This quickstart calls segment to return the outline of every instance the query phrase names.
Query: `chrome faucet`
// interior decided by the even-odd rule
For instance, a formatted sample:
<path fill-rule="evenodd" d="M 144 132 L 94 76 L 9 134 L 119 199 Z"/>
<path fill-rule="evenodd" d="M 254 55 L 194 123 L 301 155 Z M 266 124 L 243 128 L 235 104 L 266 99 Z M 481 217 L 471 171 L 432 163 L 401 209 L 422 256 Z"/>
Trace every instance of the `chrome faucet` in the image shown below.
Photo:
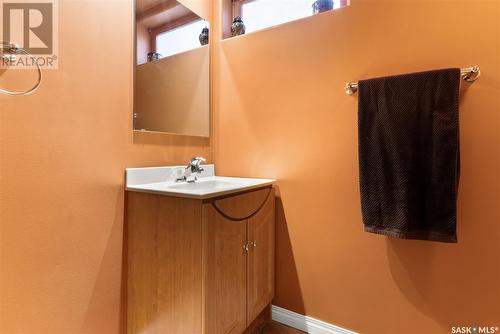
<path fill-rule="evenodd" d="M 191 171 L 191 173 L 198 173 L 204 171 L 204 169 L 200 167 L 200 166 L 202 162 L 206 162 L 206 159 L 202 157 L 193 157 L 187 166 L 186 169 L 190 169 Z"/>
<path fill-rule="evenodd" d="M 191 183 L 197 181 L 197 177 L 196 174 L 204 171 L 204 169 L 200 166 L 202 162 L 206 162 L 206 159 L 202 157 L 193 157 L 186 167 L 184 171 L 184 176 L 176 178 L 176 182 L 186 182 Z"/>

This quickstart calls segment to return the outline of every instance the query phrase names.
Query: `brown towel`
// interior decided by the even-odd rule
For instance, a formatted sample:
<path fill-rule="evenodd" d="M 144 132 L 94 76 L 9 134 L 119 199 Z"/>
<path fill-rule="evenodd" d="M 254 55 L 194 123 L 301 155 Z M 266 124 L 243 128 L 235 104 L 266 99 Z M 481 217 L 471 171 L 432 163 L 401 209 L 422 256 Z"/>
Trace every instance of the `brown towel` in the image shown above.
<path fill-rule="evenodd" d="M 362 212 L 365 231 L 400 238 L 429 240 L 445 242 L 457 242 L 456 233 L 456 204 L 459 174 L 459 128 L 458 105 L 460 77 L 460 69 L 445 69 L 359 81 L 359 104 L 358 118 L 360 186 Z"/>

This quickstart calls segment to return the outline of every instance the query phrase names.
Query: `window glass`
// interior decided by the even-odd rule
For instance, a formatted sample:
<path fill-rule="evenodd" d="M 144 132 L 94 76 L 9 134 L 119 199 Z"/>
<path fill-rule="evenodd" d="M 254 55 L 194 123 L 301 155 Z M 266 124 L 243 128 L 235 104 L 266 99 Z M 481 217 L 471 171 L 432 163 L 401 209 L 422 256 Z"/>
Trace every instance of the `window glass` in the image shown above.
<path fill-rule="evenodd" d="M 313 4 L 316 0 L 251 0 L 253 1 L 243 2 L 241 9 L 241 16 L 246 28 L 246 33 L 255 31 L 281 24 L 302 18 L 313 15 Z M 334 3 L 334 8 L 338 8 L 341 7 L 341 1 L 337 0 Z"/>
<path fill-rule="evenodd" d="M 156 51 L 164 57 L 183 52 L 200 47 L 199 35 L 204 27 L 208 26 L 207 22 L 203 20 L 198 20 L 156 35 Z"/>

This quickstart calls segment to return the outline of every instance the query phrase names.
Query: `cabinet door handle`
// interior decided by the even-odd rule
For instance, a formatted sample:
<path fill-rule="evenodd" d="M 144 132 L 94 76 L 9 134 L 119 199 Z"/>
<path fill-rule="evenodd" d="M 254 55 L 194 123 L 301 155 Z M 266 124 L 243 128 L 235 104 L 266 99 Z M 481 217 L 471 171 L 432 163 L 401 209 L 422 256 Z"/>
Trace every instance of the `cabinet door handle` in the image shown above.
<path fill-rule="evenodd" d="M 257 242 L 255 240 L 252 242 L 251 243 L 254 248 L 258 247 L 257 246 Z"/>
<path fill-rule="evenodd" d="M 249 244 L 248 243 L 244 245 L 243 246 L 243 250 L 246 252 L 244 253 L 248 253 L 249 249 Z"/>

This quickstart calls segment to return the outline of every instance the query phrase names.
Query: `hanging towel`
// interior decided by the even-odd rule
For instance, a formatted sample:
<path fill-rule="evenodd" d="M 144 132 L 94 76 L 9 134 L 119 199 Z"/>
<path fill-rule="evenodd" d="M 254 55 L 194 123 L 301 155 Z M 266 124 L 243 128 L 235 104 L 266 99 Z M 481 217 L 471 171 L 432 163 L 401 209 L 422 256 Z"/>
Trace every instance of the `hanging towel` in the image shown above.
<path fill-rule="evenodd" d="M 445 242 L 457 242 L 456 231 L 456 207 L 459 173 L 459 125 L 458 106 L 460 75 L 460 69 L 445 69 L 432 71 L 364 80 L 359 82 L 358 115 L 359 157 L 361 206 L 365 231 L 399 238 L 429 240 Z"/>

